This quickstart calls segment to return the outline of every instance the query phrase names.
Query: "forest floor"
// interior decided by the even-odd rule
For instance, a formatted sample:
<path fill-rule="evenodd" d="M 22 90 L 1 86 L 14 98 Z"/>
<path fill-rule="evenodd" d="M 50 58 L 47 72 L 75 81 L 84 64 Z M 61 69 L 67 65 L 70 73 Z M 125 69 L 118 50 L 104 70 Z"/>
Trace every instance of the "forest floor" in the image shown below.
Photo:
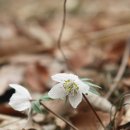
<path fill-rule="evenodd" d="M 88 98 L 106 127 L 106 130 L 129 130 L 130 128 L 129 121 L 130 123 L 130 109 L 128 106 L 130 102 L 130 99 L 128 95 L 130 91 L 130 22 L 130 0 L 99 0 L 68 0 L 66 10 L 66 21 L 62 39 L 61 38 L 60 48 L 57 43 L 58 38 L 62 24 L 63 16 L 63 1 L 61 0 L 50 1 L 46 0 L 16 0 L 0 0 L 0 130 L 67 130 L 71 129 L 66 124 L 66 123 L 50 114 L 38 114 L 34 113 L 33 118 L 33 123 L 26 125 L 27 121 L 26 114 L 15 111 L 7 104 L 12 93 L 13 93 L 9 86 L 10 83 L 14 83 L 21 84 L 29 90 L 34 98 L 37 98 L 46 93 L 47 93 L 54 84 L 50 77 L 54 74 L 63 72 L 76 74 L 80 77 L 91 78 L 93 83 L 98 85 L 102 88 L 97 90 L 101 96 L 88 96 Z M 80 130 L 103 130 L 102 126 L 99 123 L 90 107 L 83 102 L 81 104 L 76 110 L 73 109 L 69 106 L 65 106 L 64 102 L 58 100 L 56 101 L 45 101 L 46 105 L 51 109 L 69 120 Z M 123 95 L 127 96 L 123 100 L 123 105 L 119 106 L 119 101 Z M 114 108 L 119 108 L 110 113 L 112 104 Z M 64 53 L 65 57 L 61 54 Z M 115 116 L 112 115 L 116 112 Z"/>

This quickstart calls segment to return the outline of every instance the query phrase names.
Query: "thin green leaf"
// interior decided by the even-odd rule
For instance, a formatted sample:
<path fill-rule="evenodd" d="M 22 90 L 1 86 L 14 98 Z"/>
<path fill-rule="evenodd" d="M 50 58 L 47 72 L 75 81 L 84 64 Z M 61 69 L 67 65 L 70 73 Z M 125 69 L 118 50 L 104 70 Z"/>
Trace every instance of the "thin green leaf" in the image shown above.
<path fill-rule="evenodd" d="M 90 87 L 89 91 L 94 94 L 97 95 L 101 96 L 100 95 L 100 94 L 97 90 L 92 87 Z"/>
<path fill-rule="evenodd" d="M 87 78 L 79 78 L 83 81 L 93 81 L 91 79 Z"/>
<path fill-rule="evenodd" d="M 40 113 L 47 113 L 47 111 L 41 107 L 40 103 L 38 102 L 40 101 L 34 101 L 32 104 L 32 108 L 35 112 Z"/>
<path fill-rule="evenodd" d="M 101 87 L 97 85 L 90 82 L 83 82 L 86 84 L 93 87 L 100 88 L 101 88 Z"/>
<path fill-rule="evenodd" d="M 39 99 L 40 100 L 44 100 L 47 101 L 52 99 L 48 96 L 48 93 L 46 93 L 42 95 Z"/>

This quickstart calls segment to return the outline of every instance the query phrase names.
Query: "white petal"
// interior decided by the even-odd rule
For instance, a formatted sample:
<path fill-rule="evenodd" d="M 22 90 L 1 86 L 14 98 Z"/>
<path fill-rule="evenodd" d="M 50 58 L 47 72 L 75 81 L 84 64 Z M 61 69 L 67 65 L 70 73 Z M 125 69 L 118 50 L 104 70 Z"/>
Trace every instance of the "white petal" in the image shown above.
<path fill-rule="evenodd" d="M 17 84 L 9 84 L 9 86 L 15 89 L 16 93 L 20 93 L 18 94 L 29 99 L 33 99 L 32 98 L 28 90 L 22 86 Z"/>
<path fill-rule="evenodd" d="M 11 96 L 10 100 L 9 105 L 16 110 L 21 111 L 25 110 L 31 107 L 31 104 L 30 99 L 32 99 L 30 94 L 27 89 L 26 89 L 20 85 L 16 84 L 10 84 L 9 86 L 15 89 L 15 93 Z"/>
<path fill-rule="evenodd" d="M 71 95 L 69 95 L 69 101 L 73 108 L 76 108 L 78 105 L 82 100 L 82 93 L 78 92 L 75 96 Z"/>
<path fill-rule="evenodd" d="M 49 97 L 53 99 L 64 99 L 64 98 L 66 95 L 65 90 L 62 83 L 59 83 L 57 84 L 53 87 L 52 88 L 48 93 Z"/>
<path fill-rule="evenodd" d="M 55 81 L 60 82 L 65 82 L 63 81 L 70 79 L 71 80 L 75 80 L 79 77 L 73 74 L 61 73 L 57 73 L 59 74 L 56 74 L 50 77 Z"/>
<path fill-rule="evenodd" d="M 31 103 L 29 101 L 25 101 L 21 102 L 16 101 L 12 100 L 14 101 L 10 101 L 9 104 L 12 108 L 18 111 L 21 111 L 31 108 Z"/>
<path fill-rule="evenodd" d="M 90 89 L 89 85 L 88 85 L 84 83 L 79 79 L 74 82 L 79 86 L 79 91 L 84 94 L 88 93 L 89 91 L 89 87 Z"/>
<path fill-rule="evenodd" d="M 64 73 L 60 73 L 56 74 L 50 77 L 55 81 L 60 82 L 65 82 L 63 81 L 67 80 L 68 74 Z"/>
<path fill-rule="evenodd" d="M 68 79 L 73 80 L 74 81 L 78 79 L 78 76 L 73 74 L 68 74 Z"/>
<path fill-rule="evenodd" d="M 17 93 L 14 93 L 10 99 L 9 105 L 16 110 L 21 111 L 25 110 L 31 107 L 31 103 L 28 98 L 29 97 L 26 97 L 16 92 Z"/>

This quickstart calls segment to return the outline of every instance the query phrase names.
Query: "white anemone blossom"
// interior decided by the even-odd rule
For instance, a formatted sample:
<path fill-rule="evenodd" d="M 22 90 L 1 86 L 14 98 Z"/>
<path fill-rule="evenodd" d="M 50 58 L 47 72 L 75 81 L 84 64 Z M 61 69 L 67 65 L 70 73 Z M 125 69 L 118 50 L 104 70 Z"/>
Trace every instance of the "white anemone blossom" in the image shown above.
<path fill-rule="evenodd" d="M 57 74 L 56 74 L 51 77 L 53 80 L 58 82 L 58 84 L 54 85 L 48 93 L 48 96 L 53 99 L 65 99 L 67 97 L 70 103 L 73 108 L 76 108 L 78 105 L 82 100 L 82 94 L 85 94 L 89 92 L 89 85 L 88 85 L 81 81 L 77 75 L 64 73 L 59 73 Z"/>
<path fill-rule="evenodd" d="M 27 109 L 31 109 L 31 102 L 32 98 L 28 90 L 20 85 L 16 84 L 9 84 L 10 87 L 15 89 L 15 93 L 11 96 L 9 103 L 10 106 L 14 109 L 18 111 L 23 111 Z"/>

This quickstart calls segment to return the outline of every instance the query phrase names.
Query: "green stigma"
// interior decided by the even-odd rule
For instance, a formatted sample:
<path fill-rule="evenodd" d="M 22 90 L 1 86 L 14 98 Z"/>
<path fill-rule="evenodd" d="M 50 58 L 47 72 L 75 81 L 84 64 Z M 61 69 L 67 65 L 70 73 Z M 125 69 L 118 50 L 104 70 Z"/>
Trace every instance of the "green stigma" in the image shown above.
<path fill-rule="evenodd" d="M 63 83 L 65 84 L 63 85 L 67 94 L 67 95 L 72 94 L 74 97 L 75 93 L 76 95 L 79 89 L 78 85 L 73 81 L 71 80 L 67 80 Z"/>

